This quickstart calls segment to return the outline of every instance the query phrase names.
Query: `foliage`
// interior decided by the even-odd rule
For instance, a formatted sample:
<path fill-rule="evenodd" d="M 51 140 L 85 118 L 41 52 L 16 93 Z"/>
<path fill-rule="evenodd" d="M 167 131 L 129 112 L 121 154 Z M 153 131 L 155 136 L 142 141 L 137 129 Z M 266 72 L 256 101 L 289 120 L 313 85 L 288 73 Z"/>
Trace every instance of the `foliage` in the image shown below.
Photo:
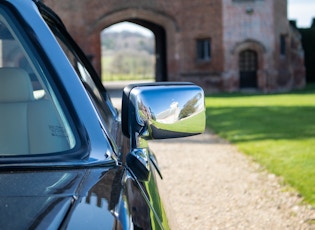
<path fill-rule="evenodd" d="M 155 70 L 154 39 L 153 37 L 149 37 L 133 32 L 123 31 L 121 32 L 106 32 L 102 34 L 102 80 L 133 80 L 133 78 L 138 79 L 153 79 Z"/>
<path fill-rule="evenodd" d="M 102 57 L 102 80 L 105 81 L 128 80 L 135 80 L 148 79 L 152 80 L 154 77 L 152 66 L 150 62 L 150 57 L 143 56 L 123 55 L 117 54 L 112 57 L 112 56 Z"/>
<path fill-rule="evenodd" d="M 198 103 L 197 103 L 201 96 L 202 95 L 198 95 L 196 96 L 190 100 L 184 105 L 182 110 L 181 110 L 179 115 L 179 119 L 182 119 L 189 116 L 194 113 L 197 109 L 198 105 Z"/>
<path fill-rule="evenodd" d="M 255 160 L 265 167 L 271 172 L 284 178 L 285 182 L 296 188 L 307 201 L 314 205 L 315 201 L 315 118 L 315 85 L 311 85 L 306 90 L 285 94 L 263 95 L 236 94 L 232 95 L 210 95 L 206 98 L 207 114 L 207 125 L 222 137 L 237 145 L 240 150 L 249 155 Z"/>

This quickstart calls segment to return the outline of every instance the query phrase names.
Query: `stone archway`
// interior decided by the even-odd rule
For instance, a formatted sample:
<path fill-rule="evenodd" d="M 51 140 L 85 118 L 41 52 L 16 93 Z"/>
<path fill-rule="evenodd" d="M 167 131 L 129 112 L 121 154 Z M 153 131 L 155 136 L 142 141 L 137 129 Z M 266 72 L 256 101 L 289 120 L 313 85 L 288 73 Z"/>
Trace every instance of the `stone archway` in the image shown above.
<path fill-rule="evenodd" d="M 88 33 L 91 41 L 93 41 L 94 46 L 89 47 L 90 51 L 94 56 L 93 64 L 100 70 L 100 62 L 101 58 L 100 41 L 99 35 L 102 30 L 114 24 L 125 21 L 137 24 L 146 28 L 152 31 L 155 37 L 156 62 L 155 77 L 156 81 L 165 81 L 169 80 L 169 74 L 172 75 L 171 68 L 172 63 L 174 63 L 173 57 L 168 54 L 170 53 L 174 53 L 175 46 L 174 39 L 178 27 L 174 19 L 158 13 L 146 10 L 132 9 L 127 9 L 116 12 L 108 13 L 99 19 L 93 24 L 94 26 L 90 27 Z"/>
<path fill-rule="evenodd" d="M 266 65 L 267 61 L 265 60 L 266 56 L 266 49 L 263 44 L 257 41 L 248 39 L 242 42 L 236 44 L 232 50 L 233 57 L 233 63 L 234 61 L 233 67 L 238 74 L 237 80 L 239 89 L 248 87 L 253 88 L 262 89 L 266 88 L 268 82 L 265 69 L 266 69 Z"/>

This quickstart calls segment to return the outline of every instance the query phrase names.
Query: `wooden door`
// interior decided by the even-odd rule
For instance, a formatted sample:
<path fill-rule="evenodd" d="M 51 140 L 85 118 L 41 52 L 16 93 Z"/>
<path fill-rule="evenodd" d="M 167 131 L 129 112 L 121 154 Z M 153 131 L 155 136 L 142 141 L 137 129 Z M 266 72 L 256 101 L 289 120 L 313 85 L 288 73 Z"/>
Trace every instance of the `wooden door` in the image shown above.
<path fill-rule="evenodd" d="M 240 53 L 239 60 L 240 81 L 240 88 L 257 88 L 257 54 L 255 51 L 249 50 L 245 50 Z"/>

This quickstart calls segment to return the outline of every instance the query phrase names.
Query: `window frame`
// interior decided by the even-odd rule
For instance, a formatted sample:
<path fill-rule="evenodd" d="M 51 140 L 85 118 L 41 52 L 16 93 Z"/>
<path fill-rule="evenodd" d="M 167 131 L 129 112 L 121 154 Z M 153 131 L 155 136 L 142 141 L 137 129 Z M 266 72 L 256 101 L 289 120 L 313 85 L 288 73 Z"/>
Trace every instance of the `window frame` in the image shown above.
<path fill-rule="evenodd" d="M 107 91 L 99 78 L 95 70 L 87 56 L 83 52 L 78 46 L 69 33 L 59 17 L 52 11 L 47 7 L 39 2 L 40 6 L 39 8 L 45 21 L 49 27 L 60 46 L 63 51 L 70 61 L 69 57 L 64 49 L 60 43 L 61 41 L 75 59 L 77 63 L 80 63 L 84 70 L 89 75 L 90 79 L 87 81 L 80 71 L 79 66 L 77 66 L 73 63 L 70 63 L 74 69 L 77 73 L 78 77 L 90 98 L 91 101 L 96 109 L 100 119 L 100 121 L 104 127 L 102 128 L 106 135 L 115 153 L 119 155 L 119 148 L 115 141 L 117 137 L 117 126 L 120 121 L 119 113 L 118 112 L 111 102 L 109 95 Z M 94 84 L 92 87 L 90 83 Z M 97 93 L 93 92 L 95 89 Z M 62 36 L 58 37 L 58 34 Z"/>
<path fill-rule="evenodd" d="M 280 41 L 279 49 L 280 55 L 283 57 L 285 57 L 287 52 L 286 53 L 287 45 L 287 36 L 284 34 L 280 34 L 279 41 L 280 39 L 279 43 Z"/>
<path fill-rule="evenodd" d="M 210 62 L 210 61 L 212 58 L 212 42 L 211 38 L 200 38 L 196 39 L 196 56 L 197 61 L 202 62 Z"/>

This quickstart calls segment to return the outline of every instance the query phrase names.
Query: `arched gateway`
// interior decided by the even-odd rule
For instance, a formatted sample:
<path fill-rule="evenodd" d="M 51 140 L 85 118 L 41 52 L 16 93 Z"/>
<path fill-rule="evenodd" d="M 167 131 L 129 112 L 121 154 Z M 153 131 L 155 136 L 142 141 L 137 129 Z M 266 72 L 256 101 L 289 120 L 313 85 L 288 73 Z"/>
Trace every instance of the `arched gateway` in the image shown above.
<path fill-rule="evenodd" d="M 92 62 L 99 74 L 101 70 L 101 46 L 100 35 L 101 31 L 114 24 L 125 21 L 134 23 L 144 27 L 152 31 L 155 37 L 156 64 L 155 77 L 156 81 L 168 81 L 177 80 L 178 72 L 178 58 L 181 54 L 177 54 L 179 27 L 178 20 L 173 16 L 175 7 L 170 7 L 164 3 L 150 4 L 153 2 L 160 2 L 158 1 L 111 1 L 113 2 L 100 0 L 89 0 L 71 1 L 65 0 L 61 2 L 46 0 L 45 2 L 59 14 L 70 32 L 86 53 L 92 57 Z"/>
<path fill-rule="evenodd" d="M 141 9 L 125 9 L 120 11 L 111 13 L 103 16 L 104 17 L 100 18 L 94 26 L 90 28 L 90 34 L 97 34 L 105 28 L 117 23 L 126 21 L 134 23 L 144 27 L 152 31 L 155 37 L 155 41 L 156 63 L 155 77 L 156 81 L 168 81 L 167 52 L 167 43 L 171 44 L 175 34 L 178 27 L 174 19 L 158 13 L 159 12 L 151 12 L 147 10 Z M 169 39 L 167 42 L 167 38 Z"/>
<path fill-rule="evenodd" d="M 288 22 L 286 12 L 287 0 L 267 0 L 263 1 L 257 0 L 248 1 L 234 0 L 227 1 L 217 0 L 200 0 L 196 1 L 170 0 L 65 0 L 60 1 L 50 0 L 42 0 L 49 6 L 58 13 L 73 36 L 85 52 L 92 57 L 92 62 L 97 71 L 101 73 L 101 46 L 100 35 L 101 31 L 114 24 L 125 21 L 138 24 L 152 31 L 156 39 L 156 81 L 191 81 L 203 87 L 206 92 L 221 91 L 238 91 L 240 87 L 240 75 L 238 63 L 239 55 L 233 54 L 233 49 L 242 41 L 254 41 L 267 48 L 264 52 L 258 53 L 257 80 L 257 90 L 269 90 L 288 89 L 303 86 L 304 81 L 299 81 L 300 85 L 292 85 L 293 73 L 304 73 L 304 66 L 294 66 L 300 70 L 290 68 L 293 55 L 303 51 L 296 50 L 299 44 L 294 44 L 290 41 L 299 42 L 297 33 L 293 32 Z M 281 41 L 287 43 L 285 56 L 280 51 L 279 37 L 286 38 Z M 247 82 L 242 82 L 241 86 L 246 86 Z M 303 55 L 294 55 L 294 59 Z M 281 79 L 277 76 L 281 72 Z"/>

